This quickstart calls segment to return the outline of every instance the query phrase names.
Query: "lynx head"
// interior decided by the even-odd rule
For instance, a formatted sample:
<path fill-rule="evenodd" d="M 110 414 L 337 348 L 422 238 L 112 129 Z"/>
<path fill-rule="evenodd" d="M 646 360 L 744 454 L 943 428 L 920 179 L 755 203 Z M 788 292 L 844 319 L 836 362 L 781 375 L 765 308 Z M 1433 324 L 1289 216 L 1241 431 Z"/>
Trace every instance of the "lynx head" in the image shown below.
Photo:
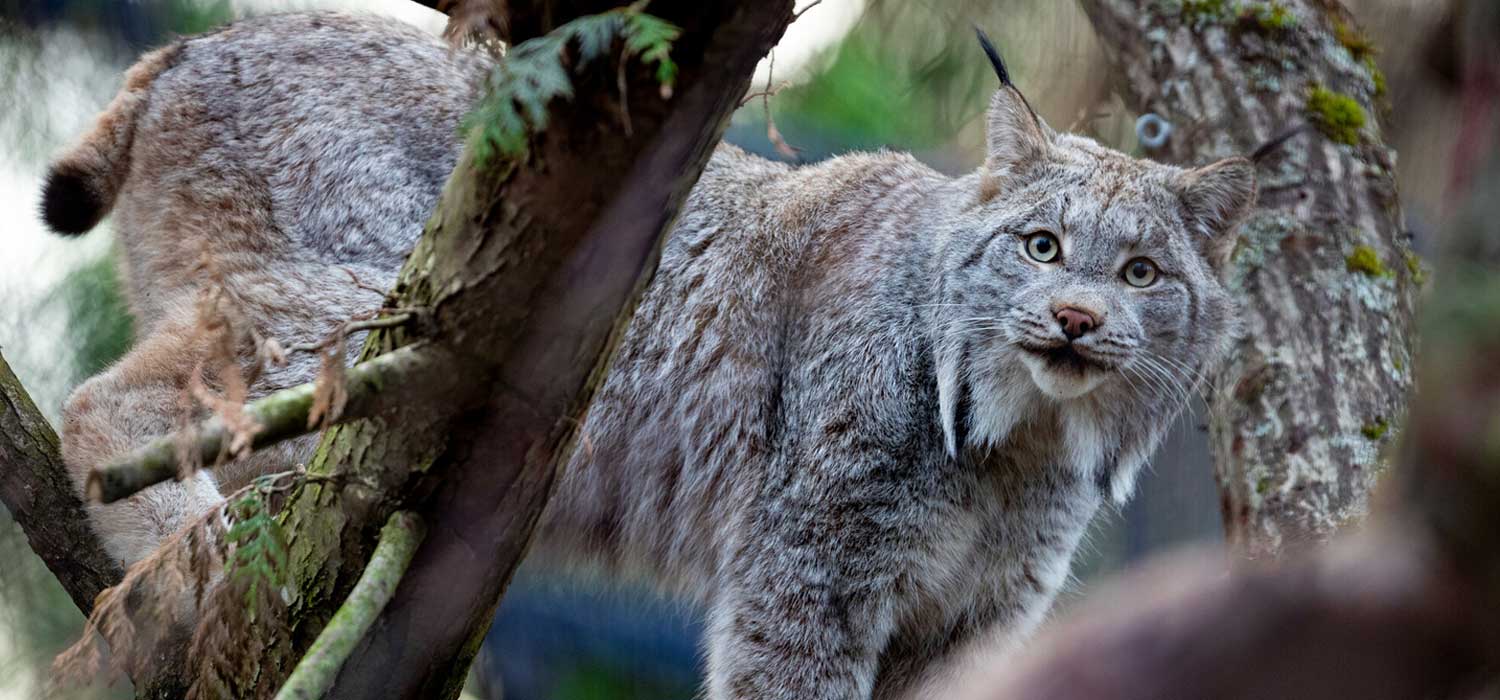
<path fill-rule="evenodd" d="M 1223 358 L 1234 331 L 1232 302 L 1221 283 L 1238 224 L 1256 201 L 1255 171 L 1248 161 L 1236 157 L 1190 171 L 1130 157 L 1082 137 L 1054 133 L 1034 114 L 981 34 L 1003 83 L 987 113 L 987 156 L 968 207 L 951 219 L 942 256 L 935 330 L 942 424 L 949 453 L 1001 443 L 1015 427 L 1050 409 L 1057 416 L 1071 461 L 1120 501 L 1129 496 L 1136 472 L 1201 380 Z"/>

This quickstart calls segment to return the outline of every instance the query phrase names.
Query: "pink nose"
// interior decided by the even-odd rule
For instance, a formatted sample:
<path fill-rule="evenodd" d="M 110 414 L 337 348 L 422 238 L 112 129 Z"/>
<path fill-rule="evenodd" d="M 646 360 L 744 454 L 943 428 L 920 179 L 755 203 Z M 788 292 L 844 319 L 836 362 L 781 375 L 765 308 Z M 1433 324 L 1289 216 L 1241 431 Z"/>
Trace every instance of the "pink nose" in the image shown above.
<path fill-rule="evenodd" d="M 1054 315 L 1064 333 L 1069 340 L 1073 340 L 1090 332 L 1100 324 L 1095 315 L 1087 311 L 1074 307 L 1063 307 L 1055 311 Z"/>

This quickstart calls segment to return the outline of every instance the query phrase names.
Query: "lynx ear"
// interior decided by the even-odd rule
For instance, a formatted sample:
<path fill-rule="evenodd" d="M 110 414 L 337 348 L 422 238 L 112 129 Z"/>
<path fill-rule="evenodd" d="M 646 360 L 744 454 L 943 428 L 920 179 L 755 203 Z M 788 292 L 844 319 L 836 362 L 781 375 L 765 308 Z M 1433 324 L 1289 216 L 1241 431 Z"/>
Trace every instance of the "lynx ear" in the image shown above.
<path fill-rule="evenodd" d="M 1045 156 L 1050 140 L 1050 131 L 1032 112 L 1019 91 L 1012 87 L 1002 87 L 991 100 L 987 118 L 987 151 L 986 168 L 992 175 L 1002 178 L 1019 170 L 1028 163 L 1040 160 Z"/>
<path fill-rule="evenodd" d="M 1012 83 L 1008 70 L 994 45 L 984 33 L 976 27 L 976 34 L 1000 81 L 1001 87 L 991 100 L 986 120 L 987 154 L 985 168 L 992 177 L 1002 180 L 1028 163 L 1043 158 L 1051 138 L 1051 132 L 1031 108 L 1020 91 Z"/>
<path fill-rule="evenodd" d="M 1215 270 L 1223 270 L 1234 247 L 1236 239 L 1234 229 L 1252 210 L 1256 202 L 1258 189 L 1254 165 L 1246 158 L 1234 157 L 1179 174 L 1173 184 L 1183 203 L 1188 223 L 1204 254 Z"/>

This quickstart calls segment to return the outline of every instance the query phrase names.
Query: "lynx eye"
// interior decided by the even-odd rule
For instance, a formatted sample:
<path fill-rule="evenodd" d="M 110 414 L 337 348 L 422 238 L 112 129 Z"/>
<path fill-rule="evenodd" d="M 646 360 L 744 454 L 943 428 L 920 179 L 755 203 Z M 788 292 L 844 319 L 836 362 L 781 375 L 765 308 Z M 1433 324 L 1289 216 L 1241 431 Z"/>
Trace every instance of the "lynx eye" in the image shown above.
<path fill-rule="evenodd" d="M 1151 260 L 1144 258 L 1135 258 L 1126 263 L 1123 273 L 1124 279 L 1132 286 L 1142 288 L 1151 286 L 1158 279 L 1158 268 Z"/>
<path fill-rule="evenodd" d="M 1026 252 L 1033 260 L 1043 263 L 1050 263 L 1055 262 L 1061 257 L 1061 244 L 1053 233 L 1043 231 L 1026 236 L 1024 245 Z"/>

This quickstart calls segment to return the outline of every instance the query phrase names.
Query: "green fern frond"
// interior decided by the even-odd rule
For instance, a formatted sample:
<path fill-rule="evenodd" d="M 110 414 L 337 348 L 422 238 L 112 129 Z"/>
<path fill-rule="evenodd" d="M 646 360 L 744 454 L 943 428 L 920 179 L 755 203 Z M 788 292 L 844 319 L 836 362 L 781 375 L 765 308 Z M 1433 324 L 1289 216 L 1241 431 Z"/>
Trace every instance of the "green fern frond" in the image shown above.
<path fill-rule="evenodd" d="M 286 582 L 289 569 L 289 554 L 284 532 L 265 504 L 259 489 L 250 489 L 230 506 L 232 524 L 225 536 L 233 554 L 226 563 L 226 577 L 243 586 L 246 617 L 253 621 L 259 608 L 262 595 L 267 592 L 278 593 Z"/>
<path fill-rule="evenodd" d="M 623 42 L 622 62 L 635 57 L 645 65 L 656 67 L 656 76 L 664 96 L 669 96 L 678 70 L 670 55 L 672 44 L 681 34 L 679 27 L 644 12 L 645 2 L 637 2 L 629 6 L 572 20 L 546 35 L 514 46 L 489 77 L 487 95 L 462 123 L 464 131 L 478 134 L 474 142 L 476 164 L 482 167 L 497 155 L 513 158 L 525 154 L 530 135 L 547 128 L 549 104 L 554 100 L 573 97 L 572 81 L 564 62 L 568 46 L 577 46 L 576 69 L 580 69 L 595 60 L 609 55 L 617 39 Z"/>
<path fill-rule="evenodd" d="M 626 15 L 624 33 L 626 56 L 637 55 L 643 64 L 650 65 L 655 64 L 657 69 L 657 80 L 664 92 L 669 94 L 674 83 L 678 68 L 669 56 L 673 42 L 680 37 L 681 31 L 678 27 L 659 18 L 646 14 L 638 12 Z"/>

